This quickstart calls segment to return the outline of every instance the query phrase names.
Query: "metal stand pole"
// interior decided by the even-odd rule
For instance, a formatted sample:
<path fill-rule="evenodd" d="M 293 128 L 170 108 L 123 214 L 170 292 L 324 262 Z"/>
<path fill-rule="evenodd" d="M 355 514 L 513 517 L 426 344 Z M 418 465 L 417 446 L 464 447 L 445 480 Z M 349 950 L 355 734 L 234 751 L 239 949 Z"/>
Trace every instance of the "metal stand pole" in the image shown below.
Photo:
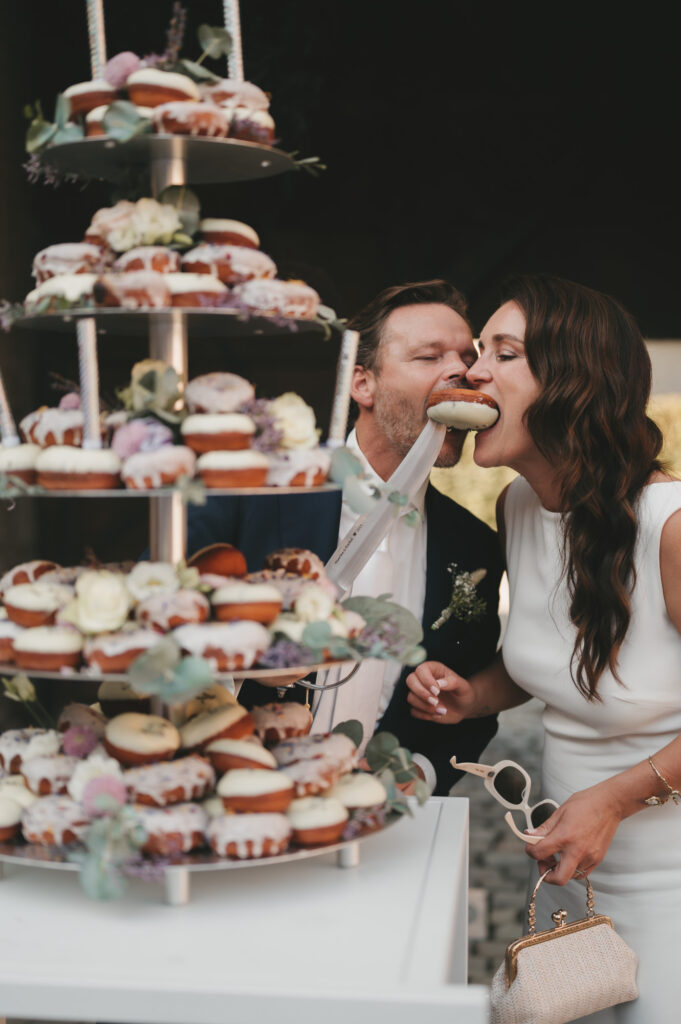
<path fill-rule="evenodd" d="M 7 396 L 2 372 L 0 369 L 0 439 L 4 447 L 15 447 L 20 444 L 20 440 Z"/>
<path fill-rule="evenodd" d="M 185 160 L 183 155 L 185 140 L 183 136 L 177 136 L 166 141 L 166 147 L 169 152 L 167 156 L 152 159 L 150 170 L 152 196 L 157 199 L 166 187 L 173 185 L 181 186 L 186 184 L 186 169 Z"/>
<path fill-rule="evenodd" d="M 88 31 L 92 79 L 98 79 L 102 77 L 105 64 L 107 60 L 105 30 L 103 6 L 103 0 L 86 0 Z"/>
<path fill-rule="evenodd" d="M 78 321 L 77 328 L 81 406 L 84 418 L 83 439 L 82 445 L 84 449 L 99 449 L 102 448 L 99 414 L 99 380 L 97 356 L 97 339 L 96 322 L 94 318 L 89 317 Z"/>
<path fill-rule="evenodd" d="M 172 906 L 179 906 L 188 904 L 190 896 L 190 879 L 188 869 L 181 867 L 172 867 L 165 870 L 165 898 L 167 903 Z"/>
<path fill-rule="evenodd" d="M 340 868 L 354 868 L 358 866 L 360 861 L 359 842 L 355 841 L 342 848 L 337 853 L 337 866 Z"/>
<path fill-rule="evenodd" d="M 232 49 L 228 57 L 228 67 L 229 77 L 239 82 L 244 82 L 244 73 L 239 4 L 238 0 L 224 0 L 223 4 L 224 10 L 224 23 L 232 38 Z"/>
<path fill-rule="evenodd" d="M 344 445 L 346 436 L 350 397 L 354 367 L 356 363 L 359 338 L 358 332 L 351 330 L 346 330 L 343 334 L 339 356 L 329 433 L 327 443 L 329 447 L 338 447 Z"/>

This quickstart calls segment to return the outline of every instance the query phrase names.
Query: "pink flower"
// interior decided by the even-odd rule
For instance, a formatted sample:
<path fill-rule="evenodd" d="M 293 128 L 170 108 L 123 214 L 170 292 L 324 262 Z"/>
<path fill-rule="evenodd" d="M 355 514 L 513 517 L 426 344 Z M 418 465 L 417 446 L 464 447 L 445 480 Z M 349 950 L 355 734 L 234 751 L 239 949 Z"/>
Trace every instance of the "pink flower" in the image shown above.
<path fill-rule="evenodd" d="M 123 460 L 138 452 L 153 451 L 173 443 L 173 434 L 171 429 L 154 418 L 150 417 L 134 419 L 116 429 L 112 439 L 111 446 L 118 456 Z"/>
<path fill-rule="evenodd" d="M 92 729 L 82 726 L 71 726 L 64 734 L 62 741 L 62 748 L 65 754 L 75 757 L 84 758 L 88 756 L 95 748 L 98 744 L 98 737 Z"/>
<path fill-rule="evenodd" d="M 85 813 L 92 817 L 101 817 L 113 815 L 126 803 L 127 797 L 126 787 L 122 781 L 112 776 L 100 776 L 90 781 L 84 789 L 81 802 Z"/>
<path fill-rule="evenodd" d="M 106 81 L 117 89 L 123 87 L 131 74 L 141 68 L 143 64 L 139 57 L 131 51 L 123 51 L 108 60 L 105 66 L 103 76 Z"/>
<path fill-rule="evenodd" d="M 77 410 L 81 408 L 81 402 L 80 395 L 76 392 L 70 392 L 63 395 L 59 402 L 59 409 L 70 410 Z"/>

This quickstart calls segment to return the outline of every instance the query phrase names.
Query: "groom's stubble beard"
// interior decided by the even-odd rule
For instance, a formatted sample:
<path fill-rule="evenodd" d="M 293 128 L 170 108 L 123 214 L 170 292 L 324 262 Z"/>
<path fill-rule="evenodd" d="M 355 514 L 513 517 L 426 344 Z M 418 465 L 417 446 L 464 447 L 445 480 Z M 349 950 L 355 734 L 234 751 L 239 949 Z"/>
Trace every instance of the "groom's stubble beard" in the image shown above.
<path fill-rule="evenodd" d="M 376 426 L 383 435 L 388 438 L 393 448 L 402 460 L 416 441 L 427 421 L 423 403 L 404 393 L 381 385 L 376 390 L 374 397 L 374 413 Z M 465 438 L 465 432 L 447 432 L 440 454 L 434 465 L 439 468 L 451 468 L 459 462 Z"/>

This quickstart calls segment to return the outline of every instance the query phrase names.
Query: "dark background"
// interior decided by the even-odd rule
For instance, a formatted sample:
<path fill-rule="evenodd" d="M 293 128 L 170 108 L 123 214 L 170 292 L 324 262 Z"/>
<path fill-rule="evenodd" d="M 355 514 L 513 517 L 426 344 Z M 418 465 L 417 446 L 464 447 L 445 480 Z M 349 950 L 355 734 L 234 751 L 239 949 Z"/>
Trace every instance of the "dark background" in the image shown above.
<path fill-rule="evenodd" d="M 551 271 L 612 293 L 635 313 L 647 337 L 678 337 L 679 229 L 678 179 L 679 89 L 675 33 L 667 5 L 531 3 L 292 0 L 289 4 L 250 0 L 241 7 L 246 76 L 272 94 L 272 110 L 283 149 L 321 157 L 329 168 L 317 181 L 302 172 L 253 183 L 197 188 L 204 215 L 236 217 L 254 225 L 283 275 L 305 277 L 340 315 L 351 314 L 384 286 L 434 276 L 446 276 L 467 293 L 477 327 L 494 308 L 502 278 L 514 270 Z M 0 4 L 0 294 L 16 301 L 29 290 L 31 257 L 46 244 L 80 239 L 94 211 L 112 199 L 107 186 L 30 186 L 23 171 L 23 105 L 39 98 L 50 117 L 56 92 L 90 77 L 84 2 L 77 0 Z M 141 501 L 84 502 L 22 501 L 11 515 L 1 511 L 2 566 L 36 554 L 78 560 L 88 544 L 103 558 L 135 555 L 146 531 Z M 315 404 L 323 423 L 333 383 L 334 345 L 288 336 L 273 344 L 191 342 L 190 373 L 227 368 L 254 378 L 264 396 L 293 387 Z M 0 358 L 17 418 L 44 402 L 54 403 L 48 370 L 76 377 L 75 346 L 72 337 L 32 336 L 16 330 L 0 339 Z M 163 51 L 171 0 L 106 0 L 108 55 L 130 48 L 141 55 Z M 108 339 L 100 344 L 103 386 L 109 391 L 126 382 L 132 362 L 146 354 L 144 341 Z M 189 0 L 184 56 L 197 57 L 196 26 L 221 21 L 219 0 Z"/>

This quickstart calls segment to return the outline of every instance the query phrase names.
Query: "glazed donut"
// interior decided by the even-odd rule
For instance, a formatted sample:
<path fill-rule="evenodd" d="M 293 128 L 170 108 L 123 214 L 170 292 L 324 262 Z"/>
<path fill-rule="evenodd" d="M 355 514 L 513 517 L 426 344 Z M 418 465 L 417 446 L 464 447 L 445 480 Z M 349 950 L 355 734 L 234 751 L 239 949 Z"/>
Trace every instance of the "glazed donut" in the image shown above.
<path fill-rule="evenodd" d="M 116 259 L 113 265 L 113 271 L 119 273 L 128 273 L 138 271 L 151 271 L 165 274 L 180 271 L 180 257 L 177 252 L 165 246 L 146 245 L 133 248 L 122 254 Z"/>
<path fill-rule="evenodd" d="M 27 314 L 38 313 L 48 313 L 62 310 L 65 305 L 74 308 L 91 306 L 93 302 L 93 290 L 98 278 L 96 274 L 86 273 L 66 274 L 50 278 L 39 285 L 26 296 L 24 303 Z"/>
<path fill-rule="evenodd" d="M 292 842 L 303 847 L 329 844 L 338 842 L 341 838 L 349 817 L 348 812 L 341 802 L 333 798 L 312 796 L 294 800 L 288 810 L 288 816 L 292 829 Z"/>
<path fill-rule="evenodd" d="M 100 684 L 97 693 L 98 701 L 105 716 L 112 718 L 128 712 L 144 714 L 149 712 L 151 703 L 150 698 L 139 694 L 133 690 L 128 681 L 106 680 Z M 158 643 L 158 637 L 154 635 L 154 640 Z"/>
<path fill-rule="evenodd" d="M 138 621 L 159 633 L 165 633 L 183 624 L 204 622 L 209 618 L 210 604 L 207 598 L 197 590 L 180 589 L 168 594 L 160 594 L 149 597 L 138 604 L 135 614 Z"/>
<path fill-rule="evenodd" d="M 269 316 L 281 316 L 298 319 L 314 319 L 317 313 L 320 301 L 319 296 L 315 290 L 301 281 L 288 281 L 264 279 L 260 278 L 245 282 L 234 287 L 234 295 L 241 303 L 260 315 Z"/>
<path fill-rule="evenodd" d="M 12 839 L 19 834 L 21 820 L 24 808 L 8 796 L 4 795 L 0 795 L 0 842 L 5 842 Z"/>
<path fill-rule="evenodd" d="M 197 471 L 207 488 L 258 488 L 265 486 L 269 465 L 269 458 L 258 451 L 248 450 L 226 451 L 208 451 L 201 455 L 197 462 Z"/>
<path fill-rule="evenodd" d="M 105 268 L 107 261 L 100 247 L 87 243 L 62 243 L 49 246 L 37 253 L 33 260 L 32 273 L 38 285 L 52 278 L 66 274 L 99 273 Z"/>
<path fill-rule="evenodd" d="M 56 671 L 68 667 L 75 667 L 80 663 L 83 644 L 83 639 L 78 630 L 70 626 L 54 626 L 47 625 L 24 629 L 13 642 L 15 663 L 21 668 L 48 671 Z"/>
<path fill-rule="evenodd" d="M 242 813 L 240 814 L 226 814 L 212 819 L 207 826 L 206 835 L 209 844 L 214 852 L 219 856 L 235 859 L 251 859 L 275 856 L 285 851 L 290 843 L 291 827 L 285 813 Z"/>
<path fill-rule="evenodd" d="M 312 715 L 309 709 L 301 704 L 292 701 L 283 704 L 279 703 L 272 703 L 252 708 L 252 714 L 256 733 L 263 743 L 279 743 L 283 740 L 308 734 L 312 724 Z"/>
<path fill-rule="evenodd" d="M 245 576 L 247 569 L 246 559 L 242 553 L 231 544 L 221 542 L 213 544 L 199 550 L 188 559 L 188 565 L 197 569 L 200 574 L 211 574 L 221 577 L 240 577 Z"/>
<path fill-rule="evenodd" d="M 184 476 L 193 478 L 196 467 L 196 456 L 190 448 L 184 445 L 165 445 L 153 451 L 140 451 L 124 459 L 121 470 L 121 477 L 127 489 L 153 489 L 171 485 Z"/>
<path fill-rule="evenodd" d="M 79 758 L 61 754 L 34 758 L 22 764 L 21 773 L 29 790 L 39 796 L 62 795 L 67 793 L 67 785 L 79 762 Z"/>
<path fill-rule="evenodd" d="M 25 810 L 22 817 L 22 833 L 27 842 L 42 845 L 69 845 L 82 839 L 91 823 L 89 818 L 81 806 L 68 796 L 53 795 L 41 798 Z"/>
<path fill-rule="evenodd" d="M 36 479 L 35 463 L 40 450 L 40 446 L 30 443 L 23 443 L 8 447 L 0 445 L 0 472 L 11 478 L 18 479 L 29 485 L 34 484 Z"/>
<path fill-rule="evenodd" d="M 42 447 L 55 446 L 78 446 L 82 444 L 84 416 L 80 409 L 69 410 L 58 408 L 42 407 L 22 418 L 19 427 L 27 441 Z"/>
<path fill-rule="evenodd" d="M 274 586 L 278 590 L 282 597 L 284 611 L 290 610 L 303 589 L 311 581 L 305 577 L 279 569 L 275 570 L 266 569 L 256 572 L 247 574 L 245 578 L 249 583 L 263 583 Z"/>
<path fill-rule="evenodd" d="M 193 716 L 180 727 L 181 745 L 185 751 L 203 752 L 209 744 L 219 739 L 226 738 L 238 739 L 253 734 L 253 720 L 248 710 L 236 703 L 216 707 Z"/>
<path fill-rule="evenodd" d="M 269 96 L 253 83 L 239 81 L 235 79 L 226 78 L 216 83 L 202 87 L 202 93 L 205 99 L 218 105 L 229 108 L 239 105 L 249 107 L 254 110 L 267 110 L 269 106 Z"/>
<path fill-rule="evenodd" d="M 167 720 L 158 716 L 128 712 L 117 716 L 108 723 L 105 731 L 104 746 L 111 756 L 125 765 L 135 766 L 171 759 L 180 746 L 180 735 L 177 729 Z"/>
<path fill-rule="evenodd" d="M 217 671 L 226 671 L 245 670 L 251 668 L 270 645 L 270 636 L 266 628 L 257 622 L 241 622 L 213 623 L 179 626 L 172 634 L 182 649 L 188 654 L 205 658 L 213 664 Z"/>
<path fill-rule="evenodd" d="M 272 754 L 267 750 L 252 736 L 245 740 L 224 738 L 213 741 L 205 747 L 205 753 L 218 773 L 222 774 L 234 768 L 247 768 L 263 770 L 273 770 L 277 768 L 277 764 Z"/>
<path fill-rule="evenodd" d="M 236 220 L 212 218 L 207 218 L 200 221 L 199 226 L 199 231 L 205 243 L 220 245 L 229 245 L 247 247 L 259 250 L 260 244 L 259 237 L 253 228 L 248 225 Z"/>
<path fill-rule="evenodd" d="M 283 812 L 289 807 L 294 795 L 293 783 L 284 772 L 245 768 L 230 770 L 218 781 L 217 793 L 221 798 L 227 811 L 258 813 L 269 812 Z"/>
<path fill-rule="evenodd" d="M 147 838 L 141 848 L 147 854 L 165 857 L 188 852 L 204 844 L 204 834 L 208 819 L 205 811 L 196 803 L 178 803 L 165 807 L 156 807 L 139 804 L 134 805 L 135 817 L 146 833 Z"/>
<path fill-rule="evenodd" d="M 110 83 L 103 79 L 94 79 L 94 80 L 78 83 L 67 88 L 62 95 L 69 101 L 70 115 L 71 119 L 79 115 L 85 114 L 102 105 L 108 106 L 115 100 L 117 95 L 116 90 Z"/>
<path fill-rule="evenodd" d="M 4 619 L 0 621 L 0 662 L 7 663 L 12 663 L 14 659 L 13 641 L 22 631 L 22 627 L 8 619 Z"/>
<path fill-rule="evenodd" d="M 223 110 L 209 103 L 176 100 L 156 106 L 153 111 L 152 118 L 155 132 L 162 134 L 174 134 L 215 138 L 224 138 L 229 134 L 230 124 L 229 118 Z"/>
<path fill-rule="evenodd" d="M 183 254 L 182 261 L 183 270 L 194 273 L 212 274 L 225 284 L 231 286 L 255 279 L 268 279 L 275 278 L 277 269 L 273 259 L 254 247 L 223 244 L 211 244 L 205 243 Z"/>
<path fill-rule="evenodd" d="M 324 564 L 320 558 L 312 551 L 305 549 L 291 547 L 276 550 L 266 557 L 263 564 L 264 569 L 281 570 L 314 580 L 326 578 Z"/>
<path fill-rule="evenodd" d="M 444 388 L 432 392 L 427 401 L 427 414 L 430 419 L 455 429 L 466 430 L 478 430 L 485 429 L 496 423 L 499 415 L 499 408 L 494 399 L 482 392 L 460 388 Z"/>
<path fill-rule="evenodd" d="M 237 106 L 231 109 L 231 118 L 229 124 L 229 134 L 231 138 L 247 141 L 269 146 L 274 143 L 275 124 L 273 119 L 267 110 L 256 110 L 248 106 Z"/>
<path fill-rule="evenodd" d="M 188 447 L 199 454 L 215 451 L 238 451 L 250 448 L 251 440 L 255 433 L 255 424 L 250 417 L 240 413 L 192 414 L 185 418 L 181 426 L 182 437 Z"/>
<path fill-rule="evenodd" d="M 49 730 L 32 727 L 21 729 L 11 729 L 0 733 L 0 768 L 10 774 L 17 774 L 24 763 L 35 757 L 50 756 L 56 755 L 60 750 L 61 734 L 55 730 Z"/>
<path fill-rule="evenodd" d="M 84 641 L 83 658 L 89 666 L 102 673 L 112 673 L 125 672 L 136 658 L 159 642 L 158 634 L 150 629 L 123 629 L 117 632 L 97 635 Z"/>
<path fill-rule="evenodd" d="M 328 477 L 331 461 L 330 454 L 324 449 L 318 448 L 310 450 L 293 450 L 271 453 L 267 481 L 268 486 L 318 486 L 324 483 Z"/>
<path fill-rule="evenodd" d="M 257 584 L 236 580 L 216 589 L 210 597 L 217 621 L 249 620 L 269 625 L 277 617 L 282 607 L 282 596 L 275 587 L 265 584 Z"/>
<path fill-rule="evenodd" d="M 0 777 L 0 797 L 5 797 L 10 799 L 24 809 L 35 803 L 38 798 L 27 789 L 23 776 L 19 774 L 14 774 L 3 777 Z"/>
<path fill-rule="evenodd" d="M 175 307 L 196 308 L 212 308 L 218 306 L 229 294 L 229 289 L 217 278 L 207 274 L 171 273 L 165 275 L 171 296 L 171 305 Z"/>
<path fill-rule="evenodd" d="M 120 307 L 128 309 L 149 308 L 168 308 L 171 304 L 170 290 L 166 282 L 167 275 L 153 270 L 136 270 L 123 273 L 114 273 L 106 274 L 98 278 L 93 290 L 95 302 L 98 307 Z"/>
<path fill-rule="evenodd" d="M 88 729 L 96 735 L 98 739 L 102 739 L 106 728 L 107 720 L 103 713 L 95 707 L 76 702 L 72 702 L 64 707 L 59 716 L 57 723 L 57 728 L 64 733 L 73 727 Z"/>
<path fill-rule="evenodd" d="M 57 612 L 72 600 L 74 593 L 73 587 L 39 581 L 35 583 L 24 583 L 8 588 L 3 597 L 4 605 L 9 619 L 20 626 L 26 628 L 52 624 L 55 620 Z"/>
<path fill-rule="evenodd" d="M 349 737 L 341 733 L 317 733 L 291 739 L 278 744 L 272 748 L 272 753 L 279 766 L 287 766 L 296 762 L 323 759 L 338 767 L 340 774 L 344 774 L 352 770 L 357 764 L 357 753 L 356 746 Z"/>
<path fill-rule="evenodd" d="M 123 779 L 132 802 L 159 807 L 202 799 L 212 790 L 215 784 L 215 773 L 210 763 L 204 757 L 190 756 L 171 761 L 132 768 L 125 771 Z"/>
<path fill-rule="evenodd" d="M 119 484 L 120 460 L 116 453 L 109 449 L 91 449 L 54 445 L 41 451 L 36 461 L 37 480 L 39 484 L 49 490 L 92 490 L 116 488 Z"/>
<path fill-rule="evenodd" d="M 138 106 L 154 108 L 162 104 L 175 101 L 200 100 L 200 92 L 197 85 L 188 77 L 178 73 L 161 71 L 154 68 L 144 68 L 134 72 L 127 78 L 126 87 L 130 101 Z"/>
<path fill-rule="evenodd" d="M 224 372 L 213 372 L 195 378 L 188 383 L 184 392 L 184 402 L 189 413 L 203 413 L 214 414 L 235 412 L 253 399 L 255 394 L 254 387 L 245 379 L 235 374 Z"/>
<path fill-rule="evenodd" d="M 318 757 L 313 759 L 297 761 L 286 766 L 285 771 L 294 784 L 294 793 L 296 798 L 320 795 L 330 789 L 339 779 L 341 774 L 339 767 L 330 760 L 323 757 Z"/>

